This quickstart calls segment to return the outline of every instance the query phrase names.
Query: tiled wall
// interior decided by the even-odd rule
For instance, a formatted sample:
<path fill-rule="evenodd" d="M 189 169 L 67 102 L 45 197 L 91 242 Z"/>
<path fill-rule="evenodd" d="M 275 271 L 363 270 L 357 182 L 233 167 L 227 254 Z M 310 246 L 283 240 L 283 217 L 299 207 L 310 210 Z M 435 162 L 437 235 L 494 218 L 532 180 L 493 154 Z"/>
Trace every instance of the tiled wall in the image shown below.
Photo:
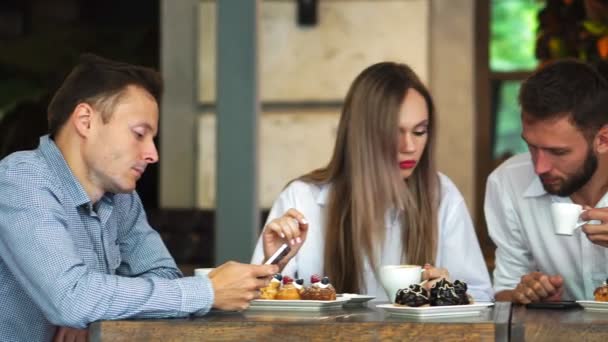
<path fill-rule="evenodd" d="M 351 81 L 362 69 L 373 63 L 385 60 L 394 60 L 409 63 L 424 81 L 428 79 L 428 0 L 319 0 L 319 23 L 313 27 L 298 27 L 296 20 L 296 1 L 261 1 L 259 40 L 261 101 L 291 102 L 341 100 L 344 96 Z M 215 1 L 201 1 L 200 18 L 199 53 L 200 57 L 199 80 L 199 100 L 204 103 L 214 102 L 215 96 L 215 47 L 216 43 L 215 18 Z"/>
<path fill-rule="evenodd" d="M 281 103 L 280 108 L 263 112 L 260 119 L 260 188 L 260 206 L 268 208 L 289 180 L 326 163 L 331 155 L 341 102 L 351 81 L 364 68 L 379 61 L 390 60 L 408 63 L 426 82 L 429 77 L 428 67 L 429 13 L 430 4 L 428 0 L 319 0 L 319 22 L 315 27 L 297 27 L 295 1 L 262 1 L 259 38 L 260 42 L 260 96 L 263 103 Z M 198 133 L 197 207 L 213 209 L 215 201 L 215 119 L 211 111 L 200 115 L 198 122 Z M 203 0 L 200 9 L 199 56 L 199 100 L 213 108 L 215 95 L 215 2 Z"/>
<path fill-rule="evenodd" d="M 294 110 L 290 112 L 267 112 L 262 114 L 260 122 L 259 161 L 259 198 L 261 207 L 268 209 L 287 182 L 311 170 L 325 165 L 331 156 L 338 119 L 338 111 L 316 110 Z M 201 208 L 211 208 L 215 207 L 215 129 L 215 116 L 209 112 L 200 116 L 199 121 L 199 140 L 198 181 L 197 202 Z"/>

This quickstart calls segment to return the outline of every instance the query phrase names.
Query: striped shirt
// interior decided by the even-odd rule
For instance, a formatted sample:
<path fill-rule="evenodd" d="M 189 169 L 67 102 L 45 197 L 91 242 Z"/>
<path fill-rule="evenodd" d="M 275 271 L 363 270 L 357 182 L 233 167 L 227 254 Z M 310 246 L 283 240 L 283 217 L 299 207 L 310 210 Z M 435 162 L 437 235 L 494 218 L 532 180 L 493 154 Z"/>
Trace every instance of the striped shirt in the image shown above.
<path fill-rule="evenodd" d="M 100 320 L 122 319 L 132 317 L 182 317 L 192 313 L 203 314 L 209 310 L 215 297 L 208 277 L 183 277 L 158 234 L 148 223 L 140 200 L 136 192 L 124 194 L 106 194 L 96 203 L 92 203 L 55 144 L 48 136 L 42 136 L 38 149 L 14 153 L 0 161 L 0 341 L 51 341 L 57 326 L 85 328 L 89 323 Z"/>

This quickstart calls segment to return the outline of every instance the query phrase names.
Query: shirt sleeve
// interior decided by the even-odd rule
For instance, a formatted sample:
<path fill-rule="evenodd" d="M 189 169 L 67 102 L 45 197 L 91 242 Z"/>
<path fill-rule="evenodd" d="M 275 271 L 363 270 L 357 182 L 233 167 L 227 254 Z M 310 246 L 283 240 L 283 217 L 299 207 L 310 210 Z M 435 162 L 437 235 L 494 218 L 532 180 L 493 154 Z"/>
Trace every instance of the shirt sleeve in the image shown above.
<path fill-rule="evenodd" d="M 83 328 L 93 321 L 128 318 L 133 316 L 154 317 L 174 317 L 209 311 L 213 301 L 213 289 L 207 277 L 194 277 L 171 279 L 156 276 L 150 277 L 130 277 L 100 273 L 89 269 L 79 255 L 67 228 L 75 218 L 68 217 L 60 201 L 62 194 L 53 191 L 51 181 L 42 179 L 30 168 L 23 167 L 4 175 L 0 180 L 1 193 L 0 200 L 0 257 L 13 275 L 51 323 L 55 325 Z"/>
<path fill-rule="evenodd" d="M 440 209 L 440 216 L 439 220 L 440 232 L 437 266 L 446 268 L 453 280 L 460 280 L 467 283 L 470 295 L 477 301 L 492 301 L 494 296 L 487 266 L 483 257 L 470 215 L 463 198 L 455 186 L 450 182 L 446 193 L 442 199 L 443 210 Z"/>
<path fill-rule="evenodd" d="M 296 208 L 297 204 L 296 201 L 297 195 L 294 188 L 295 182 L 293 182 L 282 192 L 274 203 L 270 211 L 264 227 L 272 220 L 282 216 L 285 212 L 291 208 Z M 262 240 L 263 232 L 259 236 L 251 261 L 252 264 L 260 264 L 264 262 L 263 239 Z M 294 277 L 297 271 L 297 255 L 289 261 L 281 272 L 284 275 Z"/>
<path fill-rule="evenodd" d="M 489 235 L 497 247 L 495 255 L 494 288 L 496 292 L 514 289 L 520 281 L 521 276 L 531 271 L 531 258 L 529 250 L 523 240 L 522 235 L 522 226 L 514 207 L 512 201 L 509 191 L 501 185 L 500 176 L 495 172 L 489 176 L 486 187 L 486 192 L 484 206 L 484 211 Z"/>

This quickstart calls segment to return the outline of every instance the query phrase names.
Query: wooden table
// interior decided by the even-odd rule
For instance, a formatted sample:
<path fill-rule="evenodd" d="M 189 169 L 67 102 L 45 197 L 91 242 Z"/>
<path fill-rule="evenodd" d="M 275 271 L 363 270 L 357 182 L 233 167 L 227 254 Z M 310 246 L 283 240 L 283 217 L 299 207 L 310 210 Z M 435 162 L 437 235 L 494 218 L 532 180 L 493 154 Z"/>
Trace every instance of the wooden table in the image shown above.
<path fill-rule="evenodd" d="M 270 341 L 317 340 L 333 341 L 334 340 L 362 341 L 421 339 L 435 341 L 508 341 L 511 303 L 497 303 L 494 307 L 487 310 L 479 316 L 471 317 L 438 318 L 421 320 L 387 315 L 373 304 L 362 308 L 346 308 L 340 311 L 324 313 L 258 312 L 227 313 L 223 312 L 212 312 L 208 316 L 186 319 L 168 319 L 105 321 L 93 323 L 90 328 L 90 340 L 94 342 L 99 341 L 197 341 L 202 340 L 237 341 Z"/>
<path fill-rule="evenodd" d="M 555 310 L 543 309 L 527 309 L 522 306 L 514 306 L 511 321 L 511 341 L 608 341 L 608 313 L 599 313 L 589 312 L 582 309 Z"/>

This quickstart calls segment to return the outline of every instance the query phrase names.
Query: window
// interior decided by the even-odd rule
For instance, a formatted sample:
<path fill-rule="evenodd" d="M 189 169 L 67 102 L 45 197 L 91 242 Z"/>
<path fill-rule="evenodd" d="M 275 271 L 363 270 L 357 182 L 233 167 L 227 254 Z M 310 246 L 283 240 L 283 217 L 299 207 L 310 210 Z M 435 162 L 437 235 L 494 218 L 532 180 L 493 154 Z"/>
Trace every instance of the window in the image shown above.
<path fill-rule="evenodd" d="M 501 160 L 511 155 L 525 151 L 527 147 L 521 138 L 520 108 L 517 101 L 517 96 L 521 82 L 536 68 L 538 62 L 535 56 L 535 47 L 536 33 L 538 26 L 538 13 L 545 3 L 535 0 L 491 0 L 490 9 L 489 71 L 491 90 L 491 124 L 493 131 L 491 136 L 492 156 L 493 160 Z"/>
<path fill-rule="evenodd" d="M 489 1 L 476 1 L 476 28 L 477 35 L 476 62 L 477 125 L 476 132 L 476 198 L 475 221 L 477 226 L 480 242 L 489 270 L 494 268 L 494 246 L 487 233 L 483 211 L 486 178 L 494 168 L 507 157 L 526 150 L 526 146 L 521 137 L 520 111 L 517 98 L 521 83 L 539 65 L 535 53 L 536 36 L 538 27 L 538 14 L 545 5 L 545 1 L 535 0 L 493 0 Z"/>

